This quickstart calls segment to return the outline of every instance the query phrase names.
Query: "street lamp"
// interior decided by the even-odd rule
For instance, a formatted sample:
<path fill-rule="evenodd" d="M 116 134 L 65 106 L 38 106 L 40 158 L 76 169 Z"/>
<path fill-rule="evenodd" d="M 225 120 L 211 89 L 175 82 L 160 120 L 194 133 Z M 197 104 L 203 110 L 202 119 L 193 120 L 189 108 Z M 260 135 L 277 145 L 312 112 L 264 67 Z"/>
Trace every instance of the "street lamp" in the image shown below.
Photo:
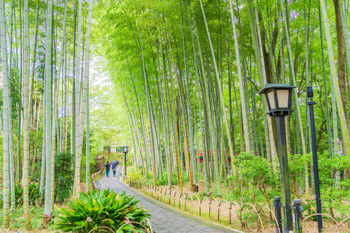
<path fill-rule="evenodd" d="M 128 146 L 124 145 L 126 146 L 123 146 L 124 158 L 125 163 L 124 164 L 124 176 L 127 176 L 127 157 L 126 156 L 128 152 Z"/>
<path fill-rule="evenodd" d="M 276 117 L 277 130 L 278 140 L 278 152 L 280 168 L 281 178 L 281 182 L 283 201 L 283 205 L 284 219 L 283 223 L 285 232 L 289 232 L 293 231 L 292 210 L 290 192 L 290 187 L 288 165 L 288 159 L 286 137 L 285 116 L 290 115 L 293 110 L 291 109 L 292 97 L 292 90 L 296 87 L 286 84 L 266 84 L 265 87 L 258 93 L 265 95 L 268 108 L 268 115 L 272 117 Z"/>
<path fill-rule="evenodd" d="M 265 94 L 269 112 L 268 113 L 269 116 L 283 116 L 290 115 L 293 110 L 291 109 L 292 97 L 292 90 L 294 87 L 287 84 L 266 84 L 264 88 L 258 93 L 261 94 Z"/>
<path fill-rule="evenodd" d="M 308 99 L 307 104 L 309 107 L 310 131 L 311 130 L 312 151 L 313 158 L 314 174 L 315 189 L 316 197 L 316 205 L 317 211 L 318 217 L 317 215 L 318 221 L 318 231 L 321 233 L 322 231 L 323 226 L 322 221 L 322 217 L 321 212 L 322 214 L 320 195 L 319 175 L 318 166 L 317 150 L 316 145 L 315 127 L 314 116 L 314 109 L 313 104 L 314 106 L 315 102 L 313 102 L 313 91 L 311 86 L 307 87 L 307 95 Z"/>

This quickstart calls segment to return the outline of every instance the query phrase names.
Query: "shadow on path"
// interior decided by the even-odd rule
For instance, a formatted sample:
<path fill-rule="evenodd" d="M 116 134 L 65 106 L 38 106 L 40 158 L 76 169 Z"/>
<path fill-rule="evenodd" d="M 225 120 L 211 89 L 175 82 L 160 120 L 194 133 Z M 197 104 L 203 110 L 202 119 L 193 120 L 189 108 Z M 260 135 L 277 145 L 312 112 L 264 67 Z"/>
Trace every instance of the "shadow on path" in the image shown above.
<path fill-rule="evenodd" d="M 150 222 L 151 220 L 152 227 L 155 233 L 219 233 L 230 232 L 224 230 L 208 226 L 194 220 L 187 218 L 167 209 L 152 202 L 146 199 L 140 195 L 135 192 L 131 189 L 123 184 L 120 180 L 120 171 L 121 167 L 118 167 L 117 177 L 113 177 L 110 173 L 109 178 L 104 174 L 101 178 L 96 181 L 96 186 L 100 189 L 108 189 L 112 190 L 117 193 L 121 193 L 125 191 L 127 195 L 135 196 L 135 199 L 139 200 L 139 203 L 150 212 L 151 216 Z"/>

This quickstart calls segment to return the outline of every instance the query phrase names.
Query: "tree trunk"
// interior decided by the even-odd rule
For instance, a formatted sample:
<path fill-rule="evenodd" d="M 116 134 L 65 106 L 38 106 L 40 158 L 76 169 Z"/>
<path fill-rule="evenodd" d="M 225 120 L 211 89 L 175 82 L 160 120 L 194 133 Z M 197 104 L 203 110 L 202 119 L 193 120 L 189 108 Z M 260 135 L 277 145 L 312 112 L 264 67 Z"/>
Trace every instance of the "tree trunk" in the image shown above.
<path fill-rule="evenodd" d="M 82 108 L 81 131 L 81 139 L 79 140 L 83 141 L 84 130 L 85 118 L 85 112 L 86 114 L 86 168 L 86 191 L 90 191 L 90 159 L 89 136 L 89 125 L 88 127 L 89 119 L 89 73 L 90 51 L 90 38 L 91 26 L 92 18 L 93 0 L 89 0 L 89 6 L 88 21 L 86 37 L 85 65 L 84 78 L 83 95 Z"/>
<path fill-rule="evenodd" d="M 81 28 L 82 12 L 82 0 L 77 0 L 79 1 L 78 14 L 78 24 L 77 45 L 76 62 L 75 91 L 75 96 L 76 102 L 75 100 L 76 114 L 75 112 L 76 119 L 75 125 L 71 126 L 75 128 L 75 163 L 74 188 L 73 197 L 77 198 L 79 197 L 80 189 L 80 172 L 81 164 L 80 141 L 80 126 L 81 128 L 80 116 L 81 112 L 80 111 L 80 83 L 81 69 L 80 65 L 81 61 L 81 36 L 82 32 Z"/>
<path fill-rule="evenodd" d="M 24 3 L 24 73 L 23 71 L 24 77 L 24 146 L 23 169 L 23 204 L 24 214 L 26 229 L 29 230 L 31 229 L 31 225 L 29 211 L 29 184 L 30 150 L 30 114 L 29 110 L 31 101 L 29 91 L 30 93 L 29 84 L 30 80 L 29 75 L 29 36 L 28 13 L 28 0 L 25 0 Z"/>
<path fill-rule="evenodd" d="M 44 212 L 47 216 L 51 217 L 52 213 L 52 196 L 51 198 L 52 192 L 51 193 L 52 185 L 52 154 L 52 92 L 51 88 L 52 82 L 52 61 L 51 57 L 52 49 L 52 36 L 53 8 L 53 4 L 52 0 L 48 0 L 47 6 L 46 31 L 46 42 L 45 65 L 45 95 L 46 101 L 45 105 L 46 131 L 46 153 L 45 151 L 46 157 L 46 173 L 45 196 L 45 203 Z"/>
<path fill-rule="evenodd" d="M 345 41 L 343 27 L 343 23 L 340 10 L 339 3 L 340 5 L 339 0 L 333 0 L 335 12 L 336 26 L 337 37 L 338 65 L 338 79 L 341 98 L 343 105 L 346 123 L 349 129 L 349 116 L 347 104 L 347 100 L 346 79 L 346 66 Z"/>
<path fill-rule="evenodd" d="M 9 132 L 9 121 L 12 119 L 8 117 L 8 112 L 10 108 L 10 85 L 8 75 L 8 69 L 6 45 L 6 34 L 5 11 L 5 0 L 0 0 L 0 31 L 1 53 L 2 72 L 3 86 L 3 224 L 4 228 L 9 228 Z"/>

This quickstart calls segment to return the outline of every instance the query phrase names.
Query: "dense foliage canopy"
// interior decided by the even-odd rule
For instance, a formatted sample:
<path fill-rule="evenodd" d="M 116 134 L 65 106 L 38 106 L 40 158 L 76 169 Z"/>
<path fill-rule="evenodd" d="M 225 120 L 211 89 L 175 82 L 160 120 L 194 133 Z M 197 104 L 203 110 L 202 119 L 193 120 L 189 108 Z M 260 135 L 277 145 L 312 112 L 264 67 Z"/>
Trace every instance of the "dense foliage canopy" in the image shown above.
<path fill-rule="evenodd" d="M 349 2 L 341 0 L 298 1 L 294 0 L 214 0 L 142 0 L 126 1 L 104 0 L 51 0 L 25 1 L 1 0 L 0 5 L 1 89 L 1 149 L 3 222 L 5 229 L 10 225 L 10 209 L 16 209 L 16 194 L 21 193 L 26 226 L 31 227 L 29 210 L 32 203 L 44 204 L 44 214 L 50 219 L 55 199 L 60 202 L 71 196 L 78 198 L 82 188 L 81 183 L 86 182 L 86 192 L 90 189 L 90 173 L 94 171 L 95 157 L 100 156 L 100 148 L 125 144 L 130 146 L 128 165 L 133 166 L 135 177 L 155 185 L 178 185 L 181 191 L 188 186 L 198 185 L 207 192 L 220 189 L 220 182 L 227 184 L 222 194 L 226 199 L 268 203 L 275 194 L 280 196 L 278 138 L 275 118 L 267 116 L 267 102 L 257 93 L 268 83 L 289 84 L 297 87 L 293 92 L 293 113 L 285 118 L 292 195 L 308 202 L 313 194 L 311 147 L 311 135 L 307 102 L 306 87 L 312 86 L 314 91 L 317 152 L 320 156 L 320 176 L 324 205 L 333 217 L 346 217 L 349 210 L 342 205 L 344 198 L 350 196 L 348 189 L 350 145 L 349 122 L 350 71 Z M 71 164 L 66 173 L 59 164 Z M 65 190 L 62 196 L 55 194 L 60 187 Z M 37 190 L 39 194 L 32 197 L 29 190 Z M 260 196 L 250 197 L 257 189 Z"/>

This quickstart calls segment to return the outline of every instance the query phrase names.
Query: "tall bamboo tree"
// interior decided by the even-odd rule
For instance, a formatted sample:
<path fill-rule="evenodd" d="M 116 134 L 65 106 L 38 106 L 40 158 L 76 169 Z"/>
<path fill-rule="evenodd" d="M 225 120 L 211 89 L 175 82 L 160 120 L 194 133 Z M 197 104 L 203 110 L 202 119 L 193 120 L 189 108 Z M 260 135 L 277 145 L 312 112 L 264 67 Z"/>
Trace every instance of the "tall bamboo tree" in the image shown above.
<path fill-rule="evenodd" d="M 52 82 L 52 34 L 53 10 L 53 0 L 48 0 L 47 5 L 46 30 L 46 42 L 45 65 L 45 88 L 44 93 L 46 101 L 45 106 L 45 123 L 46 133 L 45 137 L 46 141 L 45 145 L 46 163 L 46 171 L 45 194 L 45 203 L 44 214 L 51 218 L 52 214 L 52 190 L 51 192 L 52 186 L 52 92 L 51 88 Z"/>
<path fill-rule="evenodd" d="M 2 68 L 3 90 L 3 150 L 3 224 L 4 228 L 9 228 L 9 135 L 11 132 L 9 128 L 9 122 L 11 119 L 8 114 L 10 107 L 10 86 L 8 74 L 8 69 L 6 45 L 6 34 L 5 11 L 5 0 L 0 0 L 0 25 L 1 59 Z"/>
<path fill-rule="evenodd" d="M 78 0 L 79 4 L 78 9 L 78 20 L 77 49 L 76 56 L 75 87 L 75 106 L 76 110 L 75 115 L 75 126 L 71 126 L 75 128 L 75 141 L 75 164 L 74 187 L 74 191 L 73 196 L 78 198 L 80 191 L 80 169 L 81 164 L 80 141 L 80 126 L 81 128 L 80 116 L 81 112 L 80 111 L 80 87 L 81 65 L 80 67 L 81 59 L 81 40 L 82 32 L 81 28 L 82 12 L 82 0 Z"/>
<path fill-rule="evenodd" d="M 86 41 L 85 60 L 85 64 L 83 92 L 83 97 L 81 109 L 82 113 L 81 122 L 80 140 L 83 141 L 84 130 L 85 118 L 85 112 L 86 114 L 86 182 L 87 192 L 90 188 L 90 155 L 88 137 L 89 133 L 89 129 L 88 125 L 89 121 L 89 106 L 89 75 L 90 53 L 90 40 L 91 26 L 92 18 L 93 0 L 89 0 L 89 9 L 87 25 Z"/>
<path fill-rule="evenodd" d="M 23 168 L 23 202 L 24 214 L 26 225 L 26 229 L 30 230 L 31 224 L 29 212 L 29 170 L 30 164 L 29 166 L 30 158 L 29 160 L 30 146 L 30 114 L 29 110 L 31 101 L 29 94 L 30 91 L 29 88 L 29 35 L 28 14 L 28 0 L 24 0 L 24 54 L 23 52 L 24 57 L 24 70 L 23 75 L 24 73 L 24 145 Z"/>

